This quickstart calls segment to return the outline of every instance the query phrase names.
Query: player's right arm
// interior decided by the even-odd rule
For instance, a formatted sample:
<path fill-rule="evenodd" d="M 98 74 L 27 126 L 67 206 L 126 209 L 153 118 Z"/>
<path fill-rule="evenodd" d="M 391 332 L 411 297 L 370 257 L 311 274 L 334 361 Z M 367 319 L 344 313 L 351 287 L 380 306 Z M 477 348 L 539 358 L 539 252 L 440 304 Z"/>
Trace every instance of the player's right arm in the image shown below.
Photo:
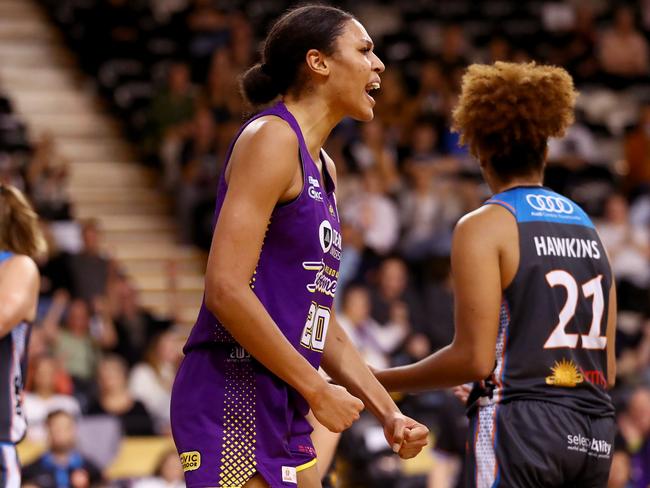
<path fill-rule="evenodd" d="M 362 402 L 341 387 L 328 384 L 298 351 L 287 340 L 250 287 L 249 283 L 259 259 L 266 230 L 275 206 L 280 202 L 291 200 L 301 192 L 303 179 L 298 157 L 299 147 L 295 134 L 285 122 L 274 117 L 267 117 L 251 123 L 236 142 L 227 172 L 228 188 L 214 233 L 207 267 L 205 297 L 206 305 L 228 330 L 237 342 L 274 374 L 296 389 L 308 402 L 318 420 L 330 430 L 338 432 L 350 426 L 358 417 L 363 407 Z M 283 276 L 277 276 L 278 286 L 282 286 Z"/>
<path fill-rule="evenodd" d="M 16 255 L 5 261 L 0 269 L 0 337 L 4 337 L 16 326 L 24 320 L 31 321 L 35 318 L 40 282 L 39 271 L 34 261 L 26 255 Z"/>

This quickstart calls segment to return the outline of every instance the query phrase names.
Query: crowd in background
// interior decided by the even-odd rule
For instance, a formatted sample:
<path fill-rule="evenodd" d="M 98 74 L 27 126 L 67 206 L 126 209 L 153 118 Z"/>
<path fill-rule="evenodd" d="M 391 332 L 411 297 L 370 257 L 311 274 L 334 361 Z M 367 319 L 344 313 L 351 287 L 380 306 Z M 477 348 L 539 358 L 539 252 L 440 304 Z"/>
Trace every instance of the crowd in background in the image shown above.
<path fill-rule="evenodd" d="M 348 119 L 337 127 L 325 147 L 337 164 L 344 248 L 337 299 L 338 317 L 372 366 L 382 367 L 415 361 L 449 343 L 453 336 L 453 299 L 449 260 L 452 230 L 461 215 L 478 207 L 489 194 L 476 165 L 448 127 L 464 68 L 472 62 L 525 61 L 549 62 L 567 68 L 581 93 L 574 124 L 563 139 L 549 141 L 546 185 L 579 202 L 592 216 L 610 256 L 619 291 L 619 318 L 617 336 L 618 384 L 613 393 L 619 424 L 610 487 L 640 486 L 650 475 L 650 6 L 650 2 L 563 1 L 418 2 L 406 0 L 396 6 L 387 1 L 338 2 L 361 18 L 386 65 L 373 121 L 362 125 Z M 250 111 L 238 93 L 237 77 L 257 59 L 260 38 L 268 25 L 289 3 L 278 0 L 258 2 L 195 0 L 42 0 L 86 71 L 124 124 L 126 134 L 140 149 L 144 163 L 160 169 L 161 189 L 174 195 L 180 241 L 208 248 L 217 180 L 231 138 Z M 125 435 L 166 435 L 169 431 L 169 391 L 181 353 L 173 318 L 154 317 L 138 304 L 137 291 L 115 261 L 101 253 L 101 233 L 95 221 L 74 222 L 74 206 L 66 193 L 67 163 L 48 134 L 29 136 L 6 97 L 0 97 L 0 178 L 26 190 L 43 219 L 51 244 L 49 256 L 40 263 L 43 276 L 41 313 L 32 333 L 30 375 L 25 405 L 32 439 L 56 438 L 57 424 L 95 415 L 114 417 Z M 435 436 L 435 467 L 429 477 L 430 487 L 453 486 L 461 469 L 466 425 L 462 406 L 445 391 L 401 399 L 404 412 L 427 422 Z M 365 417 L 342 437 L 338 470 L 359 486 L 422 486 L 423 478 L 405 476 L 386 448 L 370 441 L 373 423 Z M 169 466 L 170 483 L 178 482 L 178 466 Z"/>

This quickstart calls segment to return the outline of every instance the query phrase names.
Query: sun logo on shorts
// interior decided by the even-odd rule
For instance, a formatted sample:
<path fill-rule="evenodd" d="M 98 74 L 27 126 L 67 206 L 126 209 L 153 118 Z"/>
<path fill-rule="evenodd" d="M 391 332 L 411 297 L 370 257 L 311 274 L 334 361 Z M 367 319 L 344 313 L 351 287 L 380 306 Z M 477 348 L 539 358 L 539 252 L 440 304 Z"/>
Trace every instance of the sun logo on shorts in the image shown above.
<path fill-rule="evenodd" d="M 574 387 L 578 384 L 584 382 L 584 376 L 578 370 L 577 366 L 570 360 L 562 359 L 560 362 L 556 361 L 554 366 L 551 369 L 552 375 L 546 377 L 546 384 L 561 387 Z"/>

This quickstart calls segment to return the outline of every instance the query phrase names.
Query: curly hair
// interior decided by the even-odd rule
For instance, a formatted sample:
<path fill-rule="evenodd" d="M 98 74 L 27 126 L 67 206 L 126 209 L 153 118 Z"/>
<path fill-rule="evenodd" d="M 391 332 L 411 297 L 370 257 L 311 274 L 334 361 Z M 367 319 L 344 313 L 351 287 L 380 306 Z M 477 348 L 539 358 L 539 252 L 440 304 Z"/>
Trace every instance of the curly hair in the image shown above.
<path fill-rule="evenodd" d="M 531 63 L 517 63 L 497 62 L 492 65 L 473 64 L 469 67 L 462 80 L 462 90 L 458 104 L 453 112 L 452 130 L 460 133 L 460 143 L 468 145 L 473 156 L 489 161 L 501 177 L 524 174 L 542 167 L 547 139 L 562 136 L 574 119 L 573 110 L 577 95 L 571 76 L 562 68 Z"/>

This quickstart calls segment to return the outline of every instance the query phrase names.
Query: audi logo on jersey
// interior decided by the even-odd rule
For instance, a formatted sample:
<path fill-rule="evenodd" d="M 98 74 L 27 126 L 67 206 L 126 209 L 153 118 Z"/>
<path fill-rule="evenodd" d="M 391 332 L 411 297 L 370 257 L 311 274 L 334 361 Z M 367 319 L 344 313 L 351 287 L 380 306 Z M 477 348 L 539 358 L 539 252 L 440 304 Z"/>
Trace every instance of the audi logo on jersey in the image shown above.
<path fill-rule="evenodd" d="M 526 196 L 527 203 L 535 210 L 542 212 L 547 212 L 565 214 L 572 214 L 574 211 L 574 206 L 568 201 L 558 197 L 547 195 L 537 195 L 531 194 Z"/>

